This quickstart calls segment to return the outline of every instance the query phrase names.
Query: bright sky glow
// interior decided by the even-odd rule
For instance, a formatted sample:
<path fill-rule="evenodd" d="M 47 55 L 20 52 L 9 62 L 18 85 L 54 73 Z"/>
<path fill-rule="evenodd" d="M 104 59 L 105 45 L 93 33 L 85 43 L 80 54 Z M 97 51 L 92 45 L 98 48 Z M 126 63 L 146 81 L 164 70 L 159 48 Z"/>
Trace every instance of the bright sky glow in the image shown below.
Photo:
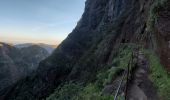
<path fill-rule="evenodd" d="M 76 25 L 79 19 L 80 19 L 84 9 L 85 0 L 0 0 L 0 41 L 4 42 L 17 43 L 28 43 L 26 42 L 33 43 L 40 43 L 55 44 L 55 45 L 59 43 L 67 37 L 67 36 L 73 29 Z"/>

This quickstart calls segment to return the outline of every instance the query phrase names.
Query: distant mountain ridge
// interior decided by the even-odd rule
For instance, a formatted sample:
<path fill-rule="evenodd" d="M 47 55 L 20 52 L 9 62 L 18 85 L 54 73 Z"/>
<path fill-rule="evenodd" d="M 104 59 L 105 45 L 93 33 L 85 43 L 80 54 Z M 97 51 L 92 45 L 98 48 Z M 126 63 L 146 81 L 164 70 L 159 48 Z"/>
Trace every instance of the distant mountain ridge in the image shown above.
<path fill-rule="evenodd" d="M 20 49 L 23 48 L 35 45 L 39 46 L 47 50 L 49 54 L 50 53 L 51 54 L 57 46 L 55 45 L 51 45 L 40 43 L 35 44 L 37 43 L 33 44 L 35 43 L 25 43 L 23 44 L 18 44 L 14 45 L 15 47 Z"/>
<path fill-rule="evenodd" d="M 37 69 L 39 62 L 43 60 L 50 55 L 48 52 L 48 51 L 41 47 L 36 45 L 31 46 L 20 49 L 17 48 L 12 45 L 0 42 L 0 91 L 9 86 L 15 83 L 22 78 L 25 77 L 30 74 Z"/>

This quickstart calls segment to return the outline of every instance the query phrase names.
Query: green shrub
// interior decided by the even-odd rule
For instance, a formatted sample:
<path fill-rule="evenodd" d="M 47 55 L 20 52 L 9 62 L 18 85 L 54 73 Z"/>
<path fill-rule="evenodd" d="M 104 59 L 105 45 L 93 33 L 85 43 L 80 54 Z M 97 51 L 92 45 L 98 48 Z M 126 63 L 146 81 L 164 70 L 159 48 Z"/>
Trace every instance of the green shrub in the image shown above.
<path fill-rule="evenodd" d="M 149 61 L 150 65 L 150 78 L 156 87 L 157 87 L 159 95 L 160 95 L 160 99 L 163 100 L 170 100 L 170 78 L 167 71 L 166 71 L 162 65 L 161 66 L 160 60 L 157 56 L 153 51 L 145 50 L 143 50 L 145 53 Z"/>
<path fill-rule="evenodd" d="M 78 99 L 79 92 L 83 91 L 82 90 L 82 86 L 81 86 L 77 84 L 70 83 L 66 84 L 64 86 L 60 87 L 57 89 L 56 90 L 51 96 L 46 99 L 48 100 L 76 100 L 77 97 Z"/>
<path fill-rule="evenodd" d="M 113 62 L 113 66 L 116 66 L 112 68 L 111 68 L 109 72 L 111 73 L 109 75 L 110 77 L 113 76 L 113 79 L 120 75 L 121 71 L 122 73 L 124 69 L 125 70 L 128 66 L 128 64 L 131 58 L 132 54 L 132 50 L 134 46 L 130 44 L 123 44 L 121 48 L 119 50 L 118 54 L 116 58 L 114 58 Z"/>
<path fill-rule="evenodd" d="M 154 27 L 156 19 L 157 19 L 157 14 L 159 10 L 163 7 L 164 7 L 167 2 L 167 0 L 154 0 L 154 3 L 152 5 L 150 9 L 148 23 L 147 21 L 147 26 L 150 32 L 151 31 L 152 31 Z"/>
<path fill-rule="evenodd" d="M 57 89 L 51 96 L 46 99 L 49 100 L 113 100 L 113 96 L 109 96 L 101 95 L 101 89 L 99 89 L 97 85 L 93 84 L 90 84 L 84 87 L 78 84 L 68 83 L 70 84 L 65 84 L 65 85 Z"/>
<path fill-rule="evenodd" d="M 101 95 L 101 91 L 97 86 L 93 84 L 90 84 L 86 86 L 80 94 L 78 99 L 76 100 L 113 100 L 113 96 L 107 95 L 108 96 L 104 95 Z"/>
<path fill-rule="evenodd" d="M 103 71 L 102 71 L 98 73 L 97 77 L 96 84 L 100 89 L 103 89 L 104 88 L 104 84 L 108 77 L 109 73 L 108 69 Z"/>
<path fill-rule="evenodd" d="M 121 74 L 124 70 L 125 69 L 114 67 L 113 67 L 110 69 L 109 69 L 108 73 L 109 71 L 107 79 L 104 81 L 104 85 L 110 84 L 111 82 L 119 76 L 121 76 Z"/>

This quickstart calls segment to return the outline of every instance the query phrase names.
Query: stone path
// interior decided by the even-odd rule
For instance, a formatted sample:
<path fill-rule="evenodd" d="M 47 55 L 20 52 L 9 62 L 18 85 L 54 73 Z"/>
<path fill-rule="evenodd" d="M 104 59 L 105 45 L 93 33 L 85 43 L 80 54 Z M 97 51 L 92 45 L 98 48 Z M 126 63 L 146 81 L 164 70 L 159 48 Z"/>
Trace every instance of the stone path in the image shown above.
<path fill-rule="evenodd" d="M 133 71 L 133 75 L 132 75 L 130 83 L 128 89 L 127 96 L 128 100 L 159 100 L 157 94 L 157 92 L 151 81 L 150 81 L 148 77 L 149 73 L 149 64 L 143 53 L 139 51 L 139 53 L 135 53 L 136 56 L 138 60 L 137 59 L 137 64 L 134 70 Z"/>

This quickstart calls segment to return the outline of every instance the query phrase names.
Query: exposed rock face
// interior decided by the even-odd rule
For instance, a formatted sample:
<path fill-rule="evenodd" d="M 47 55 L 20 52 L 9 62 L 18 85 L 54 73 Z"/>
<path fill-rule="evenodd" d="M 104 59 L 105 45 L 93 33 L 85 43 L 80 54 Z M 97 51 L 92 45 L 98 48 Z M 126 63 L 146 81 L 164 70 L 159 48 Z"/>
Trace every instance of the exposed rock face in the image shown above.
<path fill-rule="evenodd" d="M 155 31 L 157 42 L 158 47 L 157 48 L 159 55 L 160 53 L 161 60 L 164 65 L 168 70 L 169 72 L 170 70 L 170 1 L 168 1 L 165 6 L 161 8 L 158 12 L 158 17 L 155 24 Z"/>
<path fill-rule="evenodd" d="M 49 56 L 49 54 L 46 50 L 41 48 L 42 47 L 37 46 L 33 46 L 26 48 L 24 48 L 20 50 L 10 45 L 2 43 L 0 43 L 0 91 L 15 83 L 20 79 L 28 75 L 37 68 L 39 62 L 44 59 L 48 56 Z"/>
<path fill-rule="evenodd" d="M 144 37 L 146 30 L 146 24 L 151 3 L 151 0 L 87 0 L 86 3 L 85 11 L 82 17 L 77 26 L 69 36 L 59 46 L 52 54 L 50 57 L 41 62 L 35 75 L 27 78 L 23 80 L 19 83 L 9 92 L 7 97 L 4 98 L 7 100 L 22 100 L 23 98 L 29 100 L 33 100 L 45 98 L 54 91 L 54 90 L 60 83 L 72 80 L 73 81 L 86 83 L 95 79 L 96 72 L 101 69 L 106 65 L 111 65 L 114 55 L 115 50 L 121 43 L 132 42 L 138 43 L 139 42 L 143 42 L 141 37 Z M 147 43 L 148 39 L 146 37 L 146 41 L 143 43 Z"/>

